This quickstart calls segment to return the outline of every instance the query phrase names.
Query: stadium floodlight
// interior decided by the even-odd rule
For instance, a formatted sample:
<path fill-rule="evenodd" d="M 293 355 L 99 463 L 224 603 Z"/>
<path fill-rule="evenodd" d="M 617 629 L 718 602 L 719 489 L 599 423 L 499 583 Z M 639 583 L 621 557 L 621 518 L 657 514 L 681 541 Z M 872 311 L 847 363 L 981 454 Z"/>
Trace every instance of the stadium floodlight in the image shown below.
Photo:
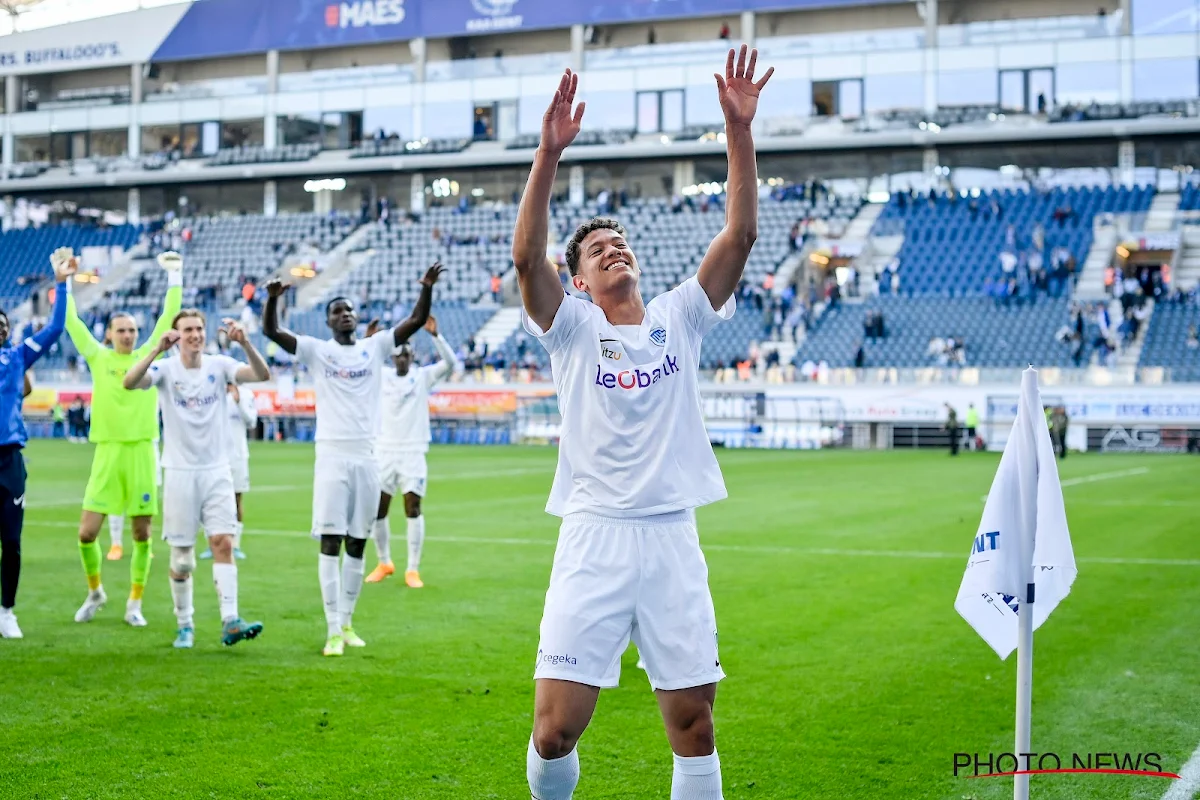
<path fill-rule="evenodd" d="M 1024 371 L 1017 415 L 989 493 L 954 607 L 1003 660 L 1016 648 L 1017 670 L 1015 753 L 1030 753 L 1033 632 L 1069 593 L 1077 573 L 1053 447 L 1046 424 L 1035 369 Z M 1014 800 L 1029 800 L 1029 774 L 1015 774 Z"/>

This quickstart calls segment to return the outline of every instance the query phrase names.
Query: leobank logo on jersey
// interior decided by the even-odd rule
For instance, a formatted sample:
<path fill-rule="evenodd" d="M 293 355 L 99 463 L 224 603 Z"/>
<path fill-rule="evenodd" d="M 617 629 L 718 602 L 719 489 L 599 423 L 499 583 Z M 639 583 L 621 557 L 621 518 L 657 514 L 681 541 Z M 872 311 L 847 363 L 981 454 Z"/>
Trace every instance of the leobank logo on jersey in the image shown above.
<path fill-rule="evenodd" d="M 351 369 L 345 368 L 335 369 L 327 367 L 324 373 L 326 378 L 335 379 L 357 379 L 367 377 L 371 375 L 372 371 L 369 367 L 358 369 Z"/>
<path fill-rule="evenodd" d="M 210 406 L 218 401 L 219 395 L 207 395 L 209 396 L 180 398 L 175 399 L 174 404 L 181 409 L 195 409 Z"/>
<path fill-rule="evenodd" d="M 604 372 L 598 363 L 595 384 L 607 389 L 618 388 L 626 390 L 631 390 L 635 388 L 645 388 L 659 381 L 680 371 L 677 362 L 677 357 L 667 355 L 662 365 L 649 372 L 637 368 L 616 373 Z"/>
<path fill-rule="evenodd" d="M 327 5 L 325 12 L 326 28 L 358 28 L 401 24 L 405 18 L 404 0 L 354 0 L 356 1 Z"/>

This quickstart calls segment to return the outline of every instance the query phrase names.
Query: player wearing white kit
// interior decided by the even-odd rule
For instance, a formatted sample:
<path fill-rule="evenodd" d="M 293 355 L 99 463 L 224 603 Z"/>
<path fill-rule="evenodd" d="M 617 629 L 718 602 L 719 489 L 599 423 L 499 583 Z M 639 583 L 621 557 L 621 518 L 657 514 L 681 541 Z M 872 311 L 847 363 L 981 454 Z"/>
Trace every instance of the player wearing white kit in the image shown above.
<path fill-rule="evenodd" d="M 178 627 L 175 648 L 191 648 L 194 644 L 192 573 L 195 567 L 194 547 L 198 530 L 204 530 L 214 554 L 213 577 L 219 600 L 223 643 L 228 646 L 257 636 L 263 628 L 260 622 L 247 623 L 239 616 L 237 570 L 231 549 L 236 520 L 234 490 L 227 451 L 226 390 L 227 383 L 262 382 L 271 377 L 267 364 L 233 320 L 226 320 L 228 336 L 243 346 L 250 364 L 244 365 L 229 357 L 203 354 L 206 338 L 204 313 L 188 308 L 176 315 L 172 330 L 167 332 L 154 350 L 130 368 L 123 381 L 125 389 L 159 388 L 164 431 L 164 457 L 163 537 L 171 547 L 170 576 Z M 179 354 L 155 363 L 155 359 L 178 342 Z"/>
<path fill-rule="evenodd" d="M 233 554 L 236 559 L 245 559 L 245 555 L 240 546 L 244 525 L 243 504 L 243 494 L 250 490 L 249 465 L 248 430 L 257 425 L 258 417 L 253 390 L 228 383 L 225 404 L 225 417 L 227 424 L 227 451 L 235 491 L 236 521 L 233 537 Z M 210 548 L 199 555 L 202 560 L 211 559 L 213 554 Z"/>
<path fill-rule="evenodd" d="M 757 173 L 751 129 L 760 91 L 771 75 L 752 81 L 757 53 L 742 48 L 736 66 L 730 50 L 724 78 L 715 75 L 728 139 L 728 193 L 725 226 L 713 241 L 695 276 L 645 305 L 638 287 L 639 265 L 621 226 L 612 219 L 595 219 L 577 229 L 565 252 L 575 288 L 590 295 L 593 304 L 567 294 L 545 259 L 550 200 L 560 155 L 579 132 L 584 106 L 572 110 L 578 77 L 567 70 L 545 115 L 538 148 L 517 217 L 513 251 L 526 317 L 523 324 L 549 351 L 562 421 L 557 470 L 546 510 L 563 518 L 543 613 L 537 657 L 534 728 L 527 754 L 527 775 L 532 796 L 538 800 L 569 800 L 580 777 L 576 744 L 590 721 L 601 688 L 618 686 L 621 657 L 633 637 L 658 700 L 674 757 L 672 800 L 718 800 L 723 796 L 712 718 L 717 682 L 724 677 L 718 655 L 715 615 L 693 509 L 724 498 L 727 492 L 704 425 L 698 382 L 699 358 L 704 335 L 734 313 L 734 294 L 757 234 Z"/>
<path fill-rule="evenodd" d="M 374 439 L 378 425 L 382 374 L 393 349 L 407 341 L 428 320 L 433 288 L 443 269 L 440 263 L 430 267 L 421 281 L 422 290 L 410 316 L 391 329 L 362 340 L 356 338 L 358 318 L 353 302 L 343 297 L 334 298 L 326 306 L 327 324 L 334 334 L 328 341 L 295 334 L 279 325 L 278 313 L 279 297 L 289 288 L 277 279 L 267 284 L 268 298 L 263 314 L 263 333 L 306 367 L 313 378 L 316 392 L 316 459 L 314 474 L 312 536 L 320 540 L 319 575 L 327 625 L 326 656 L 342 656 L 345 646 L 362 647 L 366 644 L 353 630 L 352 617 L 364 576 L 363 559 L 366 541 L 371 532 L 381 491 L 374 453 Z M 346 555 L 339 574 L 339 557 L 344 539 Z"/>
<path fill-rule="evenodd" d="M 426 488 L 427 470 L 426 457 L 431 439 L 429 411 L 429 393 L 438 382 L 451 376 L 460 366 L 452 347 L 439 333 L 435 318 L 430 316 L 424 327 L 432 337 L 440 359 L 433 364 L 412 369 L 413 351 L 410 344 L 405 343 L 392 352 L 395 371 L 385 374 L 382 383 L 382 404 L 380 433 L 378 442 L 381 492 L 374 533 L 379 563 L 365 581 L 369 583 L 380 582 L 395 572 L 390 553 L 390 529 L 388 518 L 391 502 L 397 491 L 402 492 L 407 523 L 406 532 L 408 558 L 405 576 L 406 584 L 412 588 L 424 587 L 418 571 L 425 532 L 421 504 Z"/>

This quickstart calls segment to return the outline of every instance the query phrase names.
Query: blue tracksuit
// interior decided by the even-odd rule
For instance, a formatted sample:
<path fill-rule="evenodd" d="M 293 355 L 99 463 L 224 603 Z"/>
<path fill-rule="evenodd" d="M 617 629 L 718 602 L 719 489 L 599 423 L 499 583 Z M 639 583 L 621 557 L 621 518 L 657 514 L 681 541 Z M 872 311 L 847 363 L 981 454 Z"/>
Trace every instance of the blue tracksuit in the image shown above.
<path fill-rule="evenodd" d="M 26 471 L 21 451 L 28 438 L 22 415 L 24 374 L 58 338 L 64 330 L 68 288 L 64 281 L 56 285 L 56 296 L 51 320 L 42 330 L 19 345 L 4 344 L 0 349 L 0 607 L 10 608 L 14 607 L 20 571 L 21 553 L 20 543 L 23 521 Z"/>

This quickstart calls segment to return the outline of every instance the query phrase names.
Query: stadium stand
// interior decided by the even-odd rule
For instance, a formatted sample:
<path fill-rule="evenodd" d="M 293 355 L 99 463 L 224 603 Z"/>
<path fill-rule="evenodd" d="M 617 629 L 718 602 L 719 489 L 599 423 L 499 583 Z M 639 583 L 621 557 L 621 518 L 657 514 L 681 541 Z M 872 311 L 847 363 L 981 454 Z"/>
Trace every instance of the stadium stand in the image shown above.
<path fill-rule="evenodd" d="M 1197 333 L 1200 329 L 1200 306 L 1193 303 L 1158 303 L 1149 323 L 1138 367 L 1164 367 L 1170 370 L 1170 379 L 1175 382 L 1188 381 L 1200 381 L 1200 342 L 1197 338 Z"/>
<path fill-rule="evenodd" d="M 31 288 L 31 282 L 20 280 L 31 276 L 51 278 L 49 255 L 58 247 L 73 247 L 77 253 L 88 247 L 119 247 L 126 250 L 136 244 L 142 230 L 140 226 L 126 225 L 111 227 L 88 227 L 77 225 L 50 225 L 42 227 L 11 230 L 0 234 L 0 261 L 3 265 L 0 275 L 0 297 L 12 299 L 25 299 Z"/>
<path fill-rule="evenodd" d="M 1094 220 L 1097 214 L 1141 212 L 1148 210 L 1154 194 L 1153 187 L 1109 187 L 1101 188 L 1056 188 L 1049 191 L 993 191 L 969 198 L 938 194 L 893 194 L 874 227 L 873 236 L 903 234 L 905 238 L 898 256 L 902 278 L 901 293 L 914 296 L 933 294 L 944 297 L 976 296 L 984 293 L 985 280 L 1001 278 L 1000 254 L 1006 250 L 1017 254 L 1031 251 L 1035 225 L 1042 225 L 1045 239 L 1041 254 L 1046 265 L 1054 248 L 1065 247 L 1078 265 L 1083 265 L 1091 245 Z"/>
<path fill-rule="evenodd" d="M 342 215 L 295 214 L 275 216 L 202 217 L 179 220 L 179 229 L 191 232 L 191 241 L 185 246 L 186 286 L 194 290 L 211 289 L 215 298 L 222 298 L 228 304 L 245 280 L 260 281 L 278 271 L 286 255 L 299 245 L 308 244 L 325 251 L 333 247 L 348 235 L 355 225 L 350 217 Z M 134 308 L 155 308 L 166 291 L 166 274 L 152 264 L 127 278 L 111 292 L 116 300 L 115 307 Z"/>
<path fill-rule="evenodd" d="M 1056 332 L 1069 321 L 1069 302 L 1042 295 L 1008 307 L 986 298 L 959 298 L 882 296 L 860 304 L 840 303 L 827 310 L 796 354 L 794 364 L 825 361 L 832 367 L 852 367 L 860 342 L 864 346 L 865 367 L 918 367 L 954 365 L 956 356 L 944 346 L 950 338 L 960 343 L 964 365 L 976 367 L 1024 367 L 1032 363 L 1041 366 L 1072 367 L 1072 347 L 1057 340 Z M 869 339 L 865 332 L 866 316 L 871 311 L 882 313 L 885 338 Z"/>
<path fill-rule="evenodd" d="M 471 145 L 470 139 L 424 139 L 405 141 L 398 138 L 364 140 L 350 154 L 350 158 L 365 158 L 389 156 L 429 154 L 445 154 L 461 152 Z"/>

